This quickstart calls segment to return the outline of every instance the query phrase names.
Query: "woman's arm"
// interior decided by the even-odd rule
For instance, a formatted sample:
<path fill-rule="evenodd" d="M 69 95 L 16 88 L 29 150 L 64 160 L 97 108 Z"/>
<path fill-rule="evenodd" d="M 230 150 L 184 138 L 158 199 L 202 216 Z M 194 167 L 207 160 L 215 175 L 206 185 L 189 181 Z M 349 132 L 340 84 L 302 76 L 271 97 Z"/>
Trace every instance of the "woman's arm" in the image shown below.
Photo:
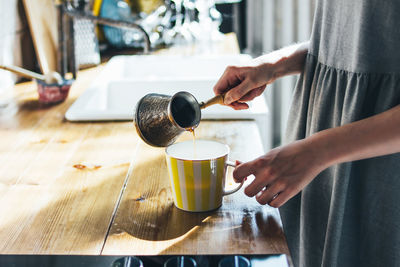
<path fill-rule="evenodd" d="M 306 42 L 295 44 L 272 52 L 254 59 L 253 60 L 253 64 L 256 65 L 264 66 L 264 68 L 273 67 L 274 71 L 273 75 L 274 77 L 273 81 L 279 78 L 289 75 L 297 74 L 303 71 L 304 68 L 305 58 L 308 52 L 310 42 L 306 40 Z"/>
<path fill-rule="evenodd" d="M 284 76 L 299 73 L 303 70 L 305 58 L 308 51 L 309 42 L 303 42 L 305 43 L 296 44 L 267 54 L 254 59 L 246 66 L 229 66 L 227 68 L 214 87 L 214 93 L 217 95 L 225 93 L 224 103 L 231 106 L 236 109 L 245 109 L 249 107 L 245 102 L 249 101 L 262 94 L 266 87 L 266 85 L 272 83 L 277 79 Z"/>
<path fill-rule="evenodd" d="M 400 152 L 400 104 L 392 109 L 365 119 L 342 126 L 325 130 L 306 138 L 272 150 L 267 154 L 252 161 L 241 164 L 236 168 L 233 175 L 237 182 L 254 173 L 255 178 L 245 190 L 245 194 L 251 197 L 256 196 L 257 201 L 262 204 L 268 204 L 274 207 L 279 207 L 299 192 L 317 176 L 321 171 L 334 164 L 391 154 Z"/>
<path fill-rule="evenodd" d="M 324 164 L 328 166 L 339 163 L 358 160 L 390 154 L 400 152 L 400 104 L 393 108 L 384 112 L 368 118 L 342 126 L 322 131 L 315 134 L 309 137 L 309 141 L 316 144 L 317 148 L 325 152 L 322 156 Z"/>

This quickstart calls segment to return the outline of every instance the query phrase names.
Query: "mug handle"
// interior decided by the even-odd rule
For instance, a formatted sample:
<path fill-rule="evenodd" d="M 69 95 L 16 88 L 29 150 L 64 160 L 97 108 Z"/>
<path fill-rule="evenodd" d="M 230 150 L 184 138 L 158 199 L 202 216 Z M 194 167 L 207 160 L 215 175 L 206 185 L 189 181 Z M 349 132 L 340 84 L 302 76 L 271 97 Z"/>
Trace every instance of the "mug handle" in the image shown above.
<path fill-rule="evenodd" d="M 243 185 L 244 183 L 244 178 L 241 183 L 239 183 L 237 187 L 230 190 L 227 190 L 223 189 L 223 196 L 229 195 L 234 193 L 238 191 Z M 236 167 L 236 164 L 235 163 L 231 161 L 227 161 L 226 164 L 228 166 L 232 167 Z"/>

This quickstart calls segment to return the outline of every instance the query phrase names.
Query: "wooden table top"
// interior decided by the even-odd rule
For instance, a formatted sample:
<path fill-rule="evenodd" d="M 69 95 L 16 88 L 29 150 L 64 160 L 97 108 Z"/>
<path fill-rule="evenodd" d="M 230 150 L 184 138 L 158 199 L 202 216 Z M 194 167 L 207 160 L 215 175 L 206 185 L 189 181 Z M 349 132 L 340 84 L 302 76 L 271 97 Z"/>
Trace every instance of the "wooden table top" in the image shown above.
<path fill-rule="evenodd" d="M 216 211 L 203 213 L 188 213 L 174 208 L 164 155 L 164 149 L 151 147 L 145 144 L 137 135 L 132 122 L 102 122 L 72 123 L 64 119 L 65 112 L 102 69 L 102 66 L 80 72 L 67 100 L 63 103 L 53 106 L 44 106 L 37 103 L 36 86 L 33 82 L 16 85 L 17 114 L 0 119 L 0 254 L 64 254 L 97 255 L 236 254 L 289 254 L 278 211 L 270 207 L 259 205 L 256 201 L 245 196 L 242 189 L 237 193 L 224 198 L 223 206 Z M 202 121 L 195 133 L 199 138 L 217 140 L 228 144 L 231 148 L 230 158 L 244 161 L 252 159 L 262 154 L 263 150 L 258 128 L 254 121 Z M 179 140 L 192 139 L 190 133 L 183 133 Z"/>

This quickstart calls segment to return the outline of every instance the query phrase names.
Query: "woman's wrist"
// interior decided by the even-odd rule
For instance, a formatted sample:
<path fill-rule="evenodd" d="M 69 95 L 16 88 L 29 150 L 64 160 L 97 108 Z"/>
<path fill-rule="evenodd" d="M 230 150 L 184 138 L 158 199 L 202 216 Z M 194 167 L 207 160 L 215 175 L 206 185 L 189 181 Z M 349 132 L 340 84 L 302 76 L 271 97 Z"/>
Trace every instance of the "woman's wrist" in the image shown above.
<path fill-rule="evenodd" d="M 298 60 L 293 60 L 293 58 L 288 57 L 284 57 L 275 63 L 273 68 L 274 70 L 273 76 L 274 80 L 290 75 L 292 75 L 299 74 L 303 69 L 303 62 L 299 63 Z"/>
<path fill-rule="evenodd" d="M 280 49 L 254 59 L 253 62 L 254 66 L 261 68 L 265 73 L 271 72 L 271 80 L 268 81 L 269 84 L 279 78 L 289 75 L 297 74 L 301 72 L 304 68 L 304 64 L 306 56 L 308 52 L 309 42 L 305 42 L 303 43 L 297 44 Z"/>
<path fill-rule="evenodd" d="M 400 105 L 399 105 L 379 114 L 357 121 L 337 127 L 324 130 L 316 133 L 304 139 L 318 155 L 317 160 L 321 166 L 328 167 L 335 164 L 391 154 L 400 152 Z"/>
<path fill-rule="evenodd" d="M 335 143 L 335 140 L 332 140 L 331 136 L 327 130 L 318 132 L 304 139 L 308 146 L 309 146 L 309 150 L 313 155 L 315 162 L 313 162 L 321 171 L 335 164 L 338 160 L 338 155 L 336 152 L 335 146 L 337 148 L 338 144 Z"/>

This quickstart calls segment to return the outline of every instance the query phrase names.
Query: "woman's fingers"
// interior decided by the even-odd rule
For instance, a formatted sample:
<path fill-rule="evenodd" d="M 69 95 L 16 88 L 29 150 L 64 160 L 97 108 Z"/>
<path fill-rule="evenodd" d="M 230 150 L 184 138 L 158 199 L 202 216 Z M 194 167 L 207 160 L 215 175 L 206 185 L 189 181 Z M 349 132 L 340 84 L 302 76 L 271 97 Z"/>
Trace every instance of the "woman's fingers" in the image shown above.
<path fill-rule="evenodd" d="M 227 105 L 228 105 L 239 100 L 245 95 L 252 89 L 251 87 L 245 79 L 244 81 L 243 81 L 239 84 L 229 90 L 225 95 L 224 100 L 224 104 Z"/>
<path fill-rule="evenodd" d="M 254 174 L 255 178 L 244 190 L 245 194 L 250 197 L 256 196 L 256 200 L 261 204 L 268 204 L 273 207 L 280 207 L 298 193 L 314 179 L 322 169 L 319 163 L 317 156 L 313 150 L 312 143 L 305 139 L 297 141 L 285 146 L 273 149 L 263 156 L 249 162 L 241 164 L 235 168 L 233 175 L 239 182 L 249 175 Z"/>
<path fill-rule="evenodd" d="M 234 169 L 233 173 L 233 177 L 235 180 L 236 181 L 240 182 L 245 178 L 251 175 L 252 174 L 254 174 L 255 170 L 253 161 L 251 161 L 249 162 L 243 163 L 239 165 Z"/>
<path fill-rule="evenodd" d="M 246 102 L 250 101 L 257 97 L 261 95 L 265 89 L 265 86 L 262 86 L 252 90 L 246 94 L 238 101 L 233 102 L 230 104 L 229 104 L 233 109 L 238 110 L 248 109 L 249 107 L 249 106 Z"/>
<path fill-rule="evenodd" d="M 269 201 L 268 205 L 269 205 L 272 207 L 278 208 L 282 206 L 284 204 L 292 197 L 293 197 L 291 192 L 289 190 L 285 190 L 281 192 L 276 196 L 276 197 Z"/>
<path fill-rule="evenodd" d="M 241 103 L 243 102 L 249 101 L 262 94 L 266 86 L 264 85 L 257 84 L 257 77 L 255 77 L 256 73 L 255 74 L 256 69 L 249 67 L 243 67 L 229 66 L 222 75 L 215 85 L 213 90 L 216 95 L 223 94 L 225 93 L 224 102 L 225 105 L 229 105 L 235 109 L 243 109 L 249 108 Z M 232 104 L 237 102 L 241 104 Z"/>
<path fill-rule="evenodd" d="M 230 105 L 233 109 L 238 110 L 248 109 L 249 107 L 250 106 L 246 103 L 236 102 L 234 102 L 229 105 L 229 107 Z"/>
<path fill-rule="evenodd" d="M 271 180 L 272 176 L 270 175 L 266 175 L 263 169 L 268 166 L 265 166 L 266 161 L 262 161 L 260 158 L 255 160 L 242 164 L 236 167 L 233 173 L 233 176 L 236 181 L 241 181 L 246 177 L 253 174 L 257 177 L 245 188 L 245 194 L 250 197 L 254 196 L 265 188 Z"/>
<path fill-rule="evenodd" d="M 240 100 L 241 101 L 245 102 L 250 101 L 259 96 L 263 93 L 266 87 L 265 85 L 252 90 L 242 97 Z"/>
<path fill-rule="evenodd" d="M 236 67 L 231 66 L 226 68 L 226 69 L 222 75 L 214 86 L 213 90 L 216 95 L 222 94 L 228 91 L 233 87 L 241 83 L 241 79 L 238 77 L 240 76 L 239 69 Z"/>
<path fill-rule="evenodd" d="M 268 184 L 266 180 L 264 179 L 258 179 L 256 176 L 256 180 L 255 178 L 252 183 L 245 188 L 244 192 L 247 196 L 252 197 L 256 195 L 260 192 L 264 190 L 263 189 L 267 187 L 268 189 Z"/>
<path fill-rule="evenodd" d="M 275 200 L 284 189 L 280 184 L 274 183 L 270 185 L 269 185 L 262 190 L 261 193 L 256 196 L 256 199 L 259 203 L 263 205 L 268 204 L 272 201 Z"/>

